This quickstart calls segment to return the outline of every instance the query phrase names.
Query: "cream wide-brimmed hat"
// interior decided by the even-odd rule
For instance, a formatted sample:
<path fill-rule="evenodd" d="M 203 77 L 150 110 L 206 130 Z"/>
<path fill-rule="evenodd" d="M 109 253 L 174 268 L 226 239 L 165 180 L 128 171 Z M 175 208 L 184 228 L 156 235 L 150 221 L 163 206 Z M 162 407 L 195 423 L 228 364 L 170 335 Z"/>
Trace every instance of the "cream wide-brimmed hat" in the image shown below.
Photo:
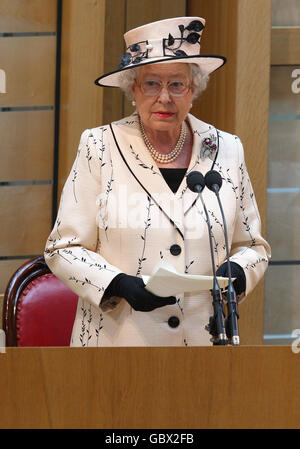
<path fill-rule="evenodd" d="M 200 43 L 203 30 L 205 26 L 205 19 L 198 17 L 177 17 L 153 22 L 131 30 L 125 33 L 124 37 L 127 49 L 125 54 L 120 57 L 121 61 L 118 67 L 115 71 L 105 74 L 95 80 L 95 84 L 102 86 L 113 87 L 120 87 L 119 82 L 119 75 L 126 70 L 149 64 L 160 63 L 172 63 L 176 62 L 193 63 L 200 67 L 204 75 L 209 74 L 225 64 L 226 60 L 225 56 L 215 55 L 208 55 L 200 54 Z"/>

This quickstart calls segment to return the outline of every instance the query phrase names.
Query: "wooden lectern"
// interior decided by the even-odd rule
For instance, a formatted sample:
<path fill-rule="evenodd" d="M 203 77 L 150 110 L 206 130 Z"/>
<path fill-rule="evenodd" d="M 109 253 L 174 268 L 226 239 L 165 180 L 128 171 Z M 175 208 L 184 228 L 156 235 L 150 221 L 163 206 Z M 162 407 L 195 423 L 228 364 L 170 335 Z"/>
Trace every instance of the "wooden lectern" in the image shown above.
<path fill-rule="evenodd" d="M 0 428 L 48 428 L 61 429 L 65 428 L 124 429 L 173 429 L 296 428 L 300 426 L 299 388 L 300 354 L 293 353 L 291 347 L 253 346 L 214 347 L 104 348 L 6 348 L 6 352 L 0 354 L 0 379 L 1 393 Z"/>

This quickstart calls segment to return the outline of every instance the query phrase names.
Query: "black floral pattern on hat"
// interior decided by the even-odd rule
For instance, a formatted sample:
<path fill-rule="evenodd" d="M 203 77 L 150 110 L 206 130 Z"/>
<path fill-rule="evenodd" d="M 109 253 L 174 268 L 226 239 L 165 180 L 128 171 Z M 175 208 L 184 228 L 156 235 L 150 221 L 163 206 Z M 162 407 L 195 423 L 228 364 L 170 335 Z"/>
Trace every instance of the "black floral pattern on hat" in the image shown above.
<path fill-rule="evenodd" d="M 148 41 L 140 41 L 142 42 L 135 43 L 131 45 L 127 48 L 127 52 L 123 55 L 118 57 L 121 59 L 120 65 L 119 63 L 118 69 L 122 69 L 130 64 L 137 64 L 144 60 L 148 58 L 148 48 L 145 48 L 148 43 Z M 143 48 L 144 48 L 146 49 L 144 51 Z"/>
<path fill-rule="evenodd" d="M 169 33 L 169 37 L 163 40 L 163 44 L 164 56 L 171 56 L 165 52 L 168 51 L 176 57 L 180 57 L 189 56 L 182 50 L 179 49 L 185 41 L 192 45 L 200 43 L 201 36 L 199 32 L 203 30 L 204 26 L 202 22 L 197 20 L 194 20 L 187 25 L 187 28 L 183 25 L 178 26 L 180 33 L 180 37 L 174 37 Z"/>
<path fill-rule="evenodd" d="M 201 38 L 200 31 L 204 30 L 204 24 L 198 20 L 193 20 L 186 27 L 182 24 L 178 26 L 180 33 L 180 37 L 175 37 L 169 33 L 168 37 L 163 39 L 163 48 L 164 56 L 185 57 L 188 55 L 180 48 L 184 42 L 186 42 L 192 45 L 199 43 Z M 128 47 L 126 53 L 119 57 L 121 61 L 118 67 L 119 70 L 131 64 L 138 64 L 148 58 L 148 50 L 147 46 L 149 45 L 148 41 L 143 41 L 132 44 Z M 170 53 L 166 55 L 166 51 Z M 142 50 L 144 46 L 145 50 Z"/>
<path fill-rule="evenodd" d="M 148 41 L 142 41 L 131 45 L 127 48 L 127 50 L 125 54 L 118 57 L 122 60 L 121 61 L 118 67 L 119 70 L 122 69 L 130 64 L 138 64 L 143 60 L 148 58 L 148 48 L 145 48 L 148 44 Z"/>

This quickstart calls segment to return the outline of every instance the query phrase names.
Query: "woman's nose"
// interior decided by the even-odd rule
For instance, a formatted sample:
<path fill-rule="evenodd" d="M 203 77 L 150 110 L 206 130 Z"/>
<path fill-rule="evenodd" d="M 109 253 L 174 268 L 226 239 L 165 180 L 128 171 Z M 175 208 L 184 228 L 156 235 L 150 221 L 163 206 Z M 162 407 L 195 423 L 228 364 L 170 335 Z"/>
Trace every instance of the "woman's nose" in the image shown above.
<path fill-rule="evenodd" d="M 158 101 L 160 101 L 164 103 L 166 102 L 166 103 L 171 101 L 171 97 L 169 93 L 168 88 L 167 86 L 163 86 L 159 94 Z"/>

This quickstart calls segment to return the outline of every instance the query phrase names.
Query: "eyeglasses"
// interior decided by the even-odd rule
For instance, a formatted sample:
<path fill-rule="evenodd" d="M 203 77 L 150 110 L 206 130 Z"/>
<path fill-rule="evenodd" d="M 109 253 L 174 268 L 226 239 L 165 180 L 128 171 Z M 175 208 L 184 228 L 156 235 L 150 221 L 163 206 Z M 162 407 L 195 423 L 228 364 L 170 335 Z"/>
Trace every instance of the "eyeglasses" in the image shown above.
<path fill-rule="evenodd" d="M 140 84 L 136 83 L 141 89 L 144 95 L 149 96 L 157 96 L 161 91 L 165 85 L 168 91 L 169 95 L 173 96 L 178 97 L 184 96 L 189 90 L 191 86 L 190 84 L 183 80 L 178 80 L 170 81 L 166 84 L 159 80 L 153 80 L 149 79 L 142 81 Z"/>

